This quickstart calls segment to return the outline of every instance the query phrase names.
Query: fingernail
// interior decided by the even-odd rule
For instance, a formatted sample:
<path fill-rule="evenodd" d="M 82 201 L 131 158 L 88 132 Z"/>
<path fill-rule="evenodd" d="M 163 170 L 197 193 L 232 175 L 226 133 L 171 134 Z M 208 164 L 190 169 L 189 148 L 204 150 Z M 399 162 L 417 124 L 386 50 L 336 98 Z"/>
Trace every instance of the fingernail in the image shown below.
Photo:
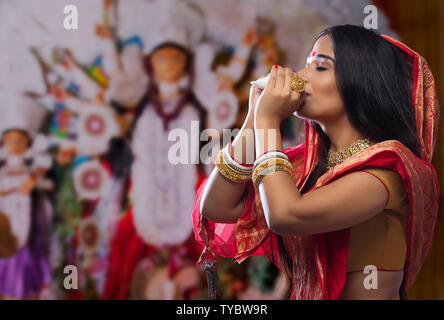
<path fill-rule="evenodd" d="M 275 63 L 274 68 L 278 68 L 278 65 L 276 64 Z"/>

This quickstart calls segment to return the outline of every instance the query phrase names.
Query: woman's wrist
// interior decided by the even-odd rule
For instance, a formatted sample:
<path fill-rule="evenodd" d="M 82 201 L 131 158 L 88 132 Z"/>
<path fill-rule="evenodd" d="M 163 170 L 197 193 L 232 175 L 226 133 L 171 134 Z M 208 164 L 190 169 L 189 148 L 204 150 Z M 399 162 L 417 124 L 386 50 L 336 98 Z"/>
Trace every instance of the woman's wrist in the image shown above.
<path fill-rule="evenodd" d="M 236 146 L 236 149 L 234 149 L 233 144 L 236 141 L 231 141 L 227 147 L 228 149 L 228 153 L 232 160 L 236 162 L 238 164 L 249 168 L 253 166 L 255 159 L 254 155 L 255 155 L 254 141 L 252 141 L 252 145 L 248 146 Z M 242 150 L 241 151 L 240 157 L 238 150 Z M 252 147 L 252 150 L 248 150 L 249 147 Z M 239 142 L 243 144 L 243 141 Z"/>
<path fill-rule="evenodd" d="M 257 114 L 256 115 L 254 121 L 254 128 L 256 129 L 279 128 L 280 126 L 280 121 L 278 117 L 272 116 L 268 116 Z"/>
<path fill-rule="evenodd" d="M 255 115 L 253 110 L 249 110 L 245 120 L 245 127 L 247 127 L 251 129 L 254 129 L 254 123 Z"/>
<path fill-rule="evenodd" d="M 266 152 L 272 150 L 282 150 L 282 143 L 280 133 L 280 120 L 272 115 L 267 117 L 259 115 L 256 115 L 255 120 L 255 140 L 256 152 L 255 154 L 257 158 Z"/>
<path fill-rule="evenodd" d="M 240 164 L 246 165 L 253 164 L 255 159 L 254 154 L 255 156 L 254 125 L 254 112 L 249 111 L 246 117 L 243 125 L 241 129 L 235 138 L 231 143 L 231 154 L 234 160 Z"/>

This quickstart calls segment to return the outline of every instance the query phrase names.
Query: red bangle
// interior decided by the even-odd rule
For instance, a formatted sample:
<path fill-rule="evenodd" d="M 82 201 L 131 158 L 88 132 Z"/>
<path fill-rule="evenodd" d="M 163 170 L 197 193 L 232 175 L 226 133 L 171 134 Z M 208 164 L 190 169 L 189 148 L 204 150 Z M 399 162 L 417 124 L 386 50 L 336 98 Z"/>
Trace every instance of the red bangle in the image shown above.
<path fill-rule="evenodd" d="M 255 165 L 253 164 L 248 164 L 240 163 L 234 159 L 234 158 L 231 153 L 231 149 L 233 141 L 232 140 L 229 144 L 228 148 L 228 152 L 232 160 L 239 164 L 243 166 L 249 167 L 253 167 Z"/>

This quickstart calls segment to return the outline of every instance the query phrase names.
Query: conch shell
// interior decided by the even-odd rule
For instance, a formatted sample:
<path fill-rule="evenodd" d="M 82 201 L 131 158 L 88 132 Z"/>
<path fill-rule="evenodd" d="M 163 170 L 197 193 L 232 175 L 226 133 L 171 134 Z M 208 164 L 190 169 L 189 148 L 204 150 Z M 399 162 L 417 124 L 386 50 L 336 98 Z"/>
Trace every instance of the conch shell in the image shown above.
<path fill-rule="evenodd" d="M 261 89 L 265 89 L 266 86 L 269 80 L 270 76 L 269 73 L 267 76 L 260 78 L 254 81 L 251 81 L 250 84 L 255 86 Z"/>

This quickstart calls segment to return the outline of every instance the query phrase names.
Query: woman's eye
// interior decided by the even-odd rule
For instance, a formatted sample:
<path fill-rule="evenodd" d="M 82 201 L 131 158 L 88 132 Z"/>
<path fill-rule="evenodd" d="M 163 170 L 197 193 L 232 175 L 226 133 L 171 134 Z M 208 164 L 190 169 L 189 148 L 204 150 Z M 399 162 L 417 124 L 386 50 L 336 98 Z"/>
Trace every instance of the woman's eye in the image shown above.
<path fill-rule="evenodd" d="M 318 71 L 324 71 L 328 69 L 326 68 L 321 66 L 317 66 L 316 69 Z"/>

